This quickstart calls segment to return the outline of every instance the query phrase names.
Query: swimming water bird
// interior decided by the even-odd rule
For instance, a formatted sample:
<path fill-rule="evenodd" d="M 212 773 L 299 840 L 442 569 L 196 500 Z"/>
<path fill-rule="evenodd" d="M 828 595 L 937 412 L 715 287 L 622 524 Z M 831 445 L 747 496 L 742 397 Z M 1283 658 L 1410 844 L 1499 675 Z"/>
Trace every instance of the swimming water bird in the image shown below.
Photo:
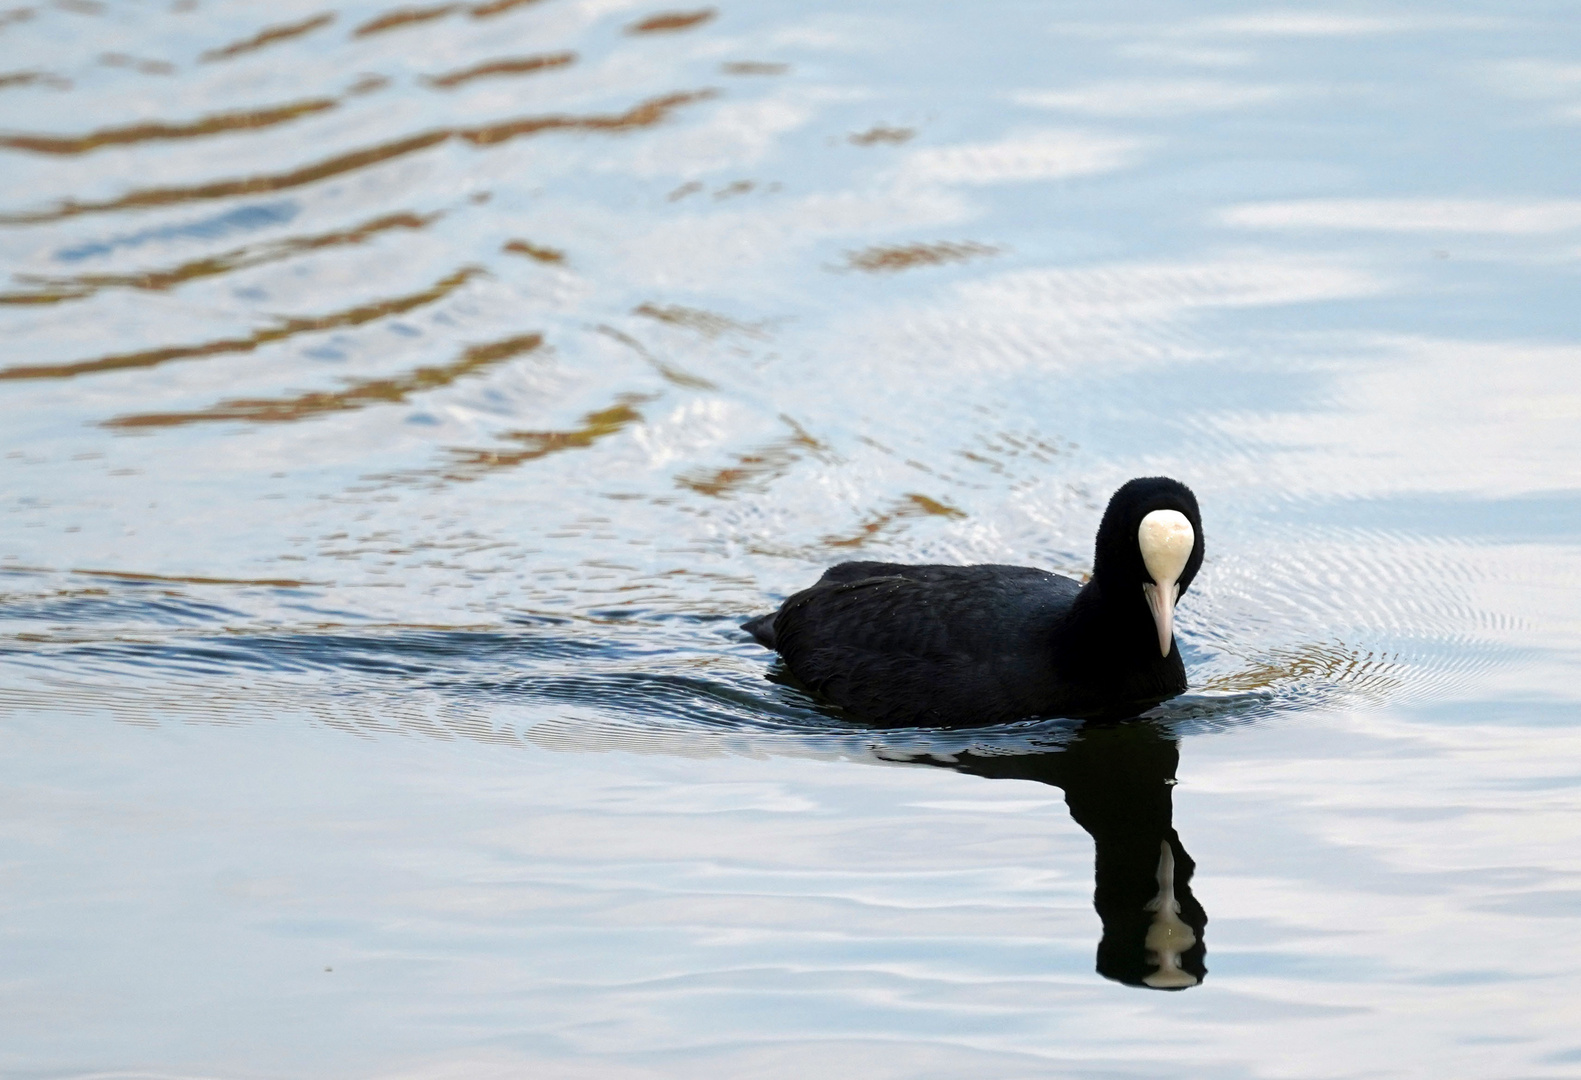
<path fill-rule="evenodd" d="M 1204 549 L 1199 509 L 1191 490 L 1171 478 L 1132 479 L 1113 494 L 1098 528 L 1092 576 L 1085 584 L 1040 569 L 996 564 L 965 566 L 847 562 L 832 567 L 812 586 L 789 597 L 778 610 L 742 624 L 758 642 L 779 652 L 790 679 L 862 720 L 882 724 L 980 725 L 1041 716 L 1092 717 L 1128 715 L 1184 692 L 1188 681 L 1173 635 L 1174 608 L 1202 564 Z"/>

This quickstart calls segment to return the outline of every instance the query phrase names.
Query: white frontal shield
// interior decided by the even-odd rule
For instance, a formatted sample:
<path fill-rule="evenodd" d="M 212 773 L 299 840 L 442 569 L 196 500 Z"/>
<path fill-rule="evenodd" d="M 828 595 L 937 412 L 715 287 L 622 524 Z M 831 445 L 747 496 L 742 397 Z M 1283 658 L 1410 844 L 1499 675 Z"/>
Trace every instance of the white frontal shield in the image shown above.
<path fill-rule="evenodd" d="M 1138 541 L 1144 564 L 1153 581 L 1142 586 L 1146 600 L 1157 628 L 1161 656 L 1169 656 L 1172 644 L 1173 610 L 1179 594 L 1178 580 L 1188 561 L 1194 546 L 1194 530 L 1185 515 L 1175 510 L 1155 510 L 1146 515 L 1139 526 Z"/>

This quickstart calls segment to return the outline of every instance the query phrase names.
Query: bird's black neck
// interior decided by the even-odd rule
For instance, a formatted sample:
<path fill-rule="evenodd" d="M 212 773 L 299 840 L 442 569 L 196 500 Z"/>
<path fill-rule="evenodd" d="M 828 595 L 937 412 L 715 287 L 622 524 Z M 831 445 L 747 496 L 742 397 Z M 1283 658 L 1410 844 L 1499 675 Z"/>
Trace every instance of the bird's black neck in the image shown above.
<path fill-rule="evenodd" d="M 1111 582 L 1096 575 L 1083 586 L 1051 643 L 1062 676 L 1070 686 L 1089 690 L 1094 698 L 1113 701 L 1116 696 L 1138 703 L 1154 703 L 1182 692 L 1186 687 L 1184 667 L 1177 645 L 1172 642 L 1168 657 L 1159 655 L 1157 632 L 1140 585 Z"/>

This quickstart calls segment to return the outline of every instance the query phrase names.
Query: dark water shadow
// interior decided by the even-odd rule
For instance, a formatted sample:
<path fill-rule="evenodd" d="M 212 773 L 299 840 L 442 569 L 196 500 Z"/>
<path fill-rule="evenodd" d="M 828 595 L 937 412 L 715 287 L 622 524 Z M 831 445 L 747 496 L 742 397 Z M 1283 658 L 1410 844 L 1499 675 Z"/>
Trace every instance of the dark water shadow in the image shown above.
<path fill-rule="evenodd" d="M 1205 911 L 1189 887 L 1196 867 L 1172 824 L 1172 794 L 1179 757 L 1179 739 L 1154 722 L 1138 719 L 1116 723 L 1090 724 L 1078 729 L 1062 748 L 1030 753 L 969 751 L 948 756 L 914 755 L 903 760 L 993 779 L 1029 780 L 1062 789 L 1073 820 L 1092 836 L 1095 844 L 1094 904 L 1104 928 L 1096 953 L 1096 972 L 1125 985 L 1177 991 L 1201 984 L 1206 975 Z"/>

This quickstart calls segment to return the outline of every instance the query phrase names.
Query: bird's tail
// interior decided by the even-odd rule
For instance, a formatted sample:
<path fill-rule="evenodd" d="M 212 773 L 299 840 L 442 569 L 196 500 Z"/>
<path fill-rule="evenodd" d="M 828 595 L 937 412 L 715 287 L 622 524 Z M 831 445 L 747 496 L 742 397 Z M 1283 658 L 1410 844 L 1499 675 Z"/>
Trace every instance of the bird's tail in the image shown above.
<path fill-rule="evenodd" d="M 767 648 L 776 649 L 774 627 L 776 612 L 772 612 L 764 615 L 759 616 L 741 624 L 741 628 L 746 631 L 759 643 Z"/>

